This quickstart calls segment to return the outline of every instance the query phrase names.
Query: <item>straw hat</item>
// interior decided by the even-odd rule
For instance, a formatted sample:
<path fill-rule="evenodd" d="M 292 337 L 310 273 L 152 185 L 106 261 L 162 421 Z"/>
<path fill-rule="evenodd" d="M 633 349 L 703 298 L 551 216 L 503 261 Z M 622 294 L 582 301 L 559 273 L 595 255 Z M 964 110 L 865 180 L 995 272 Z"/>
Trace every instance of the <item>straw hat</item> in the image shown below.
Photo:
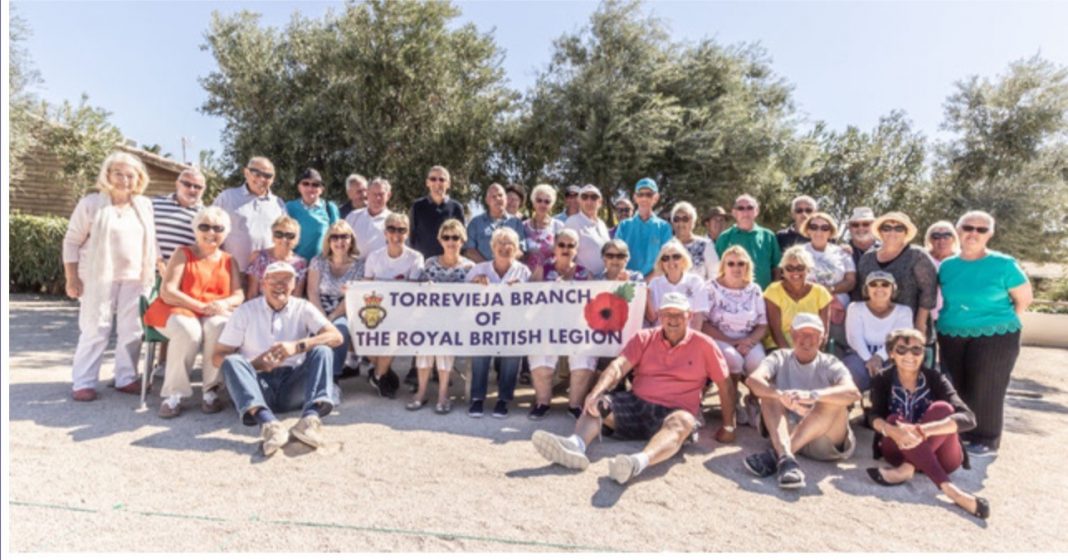
<path fill-rule="evenodd" d="M 879 228 L 886 222 L 896 222 L 905 225 L 907 229 L 904 242 L 908 244 L 914 239 L 918 232 L 918 229 L 911 220 L 905 213 L 896 211 L 887 213 L 877 218 L 872 226 L 872 232 L 875 237 L 881 241 L 884 241 Z"/>

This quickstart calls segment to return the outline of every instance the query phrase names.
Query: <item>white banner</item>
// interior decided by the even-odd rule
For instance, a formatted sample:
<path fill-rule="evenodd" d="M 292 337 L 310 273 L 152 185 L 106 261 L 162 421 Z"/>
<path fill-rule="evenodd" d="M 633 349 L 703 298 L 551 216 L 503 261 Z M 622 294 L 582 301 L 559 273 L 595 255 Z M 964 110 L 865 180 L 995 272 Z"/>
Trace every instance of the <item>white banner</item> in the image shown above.
<path fill-rule="evenodd" d="M 403 282 L 352 282 L 347 285 L 346 311 L 354 345 L 359 355 L 433 355 L 478 356 L 482 355 L 523 356 L 531 354 L 613 356 L 620 354 L 623 345 L 642 325 L 646 296 L 645 284 L 609 281 L 551 282 L 503 285 L 409 283 Z"/>

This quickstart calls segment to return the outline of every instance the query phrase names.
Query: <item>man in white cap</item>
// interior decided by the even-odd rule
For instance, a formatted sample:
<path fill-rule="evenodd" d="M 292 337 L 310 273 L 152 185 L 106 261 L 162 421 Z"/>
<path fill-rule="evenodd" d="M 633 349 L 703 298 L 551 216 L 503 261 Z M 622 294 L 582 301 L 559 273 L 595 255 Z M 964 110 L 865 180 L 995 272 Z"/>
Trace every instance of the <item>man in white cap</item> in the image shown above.
<path fill-rule="evenodd" d="M 296 272 L 290 264 L 281 261 L 269 264 L 264 273 L 264 295 L 245 302 L 232 315 L 216 344 L 213 362 L 221 371 L 240 418 L 245 425 L 261 424 L 263 455 L 271 455 L 288 442 L 290 434 L 310 447 L 321 447 L 325 442 L 321 430 L 321 417 L 327 416 L 339 400 L 332 381 L 332 349 L 343 343 L 342 334 L 307 300 L 290 296 L 295 287 Z M 301 418 L 288 433 L 273 413 L 302 409 Z"/>
<path fill-rule="evenodd" d="M 539 429 L 532 436 L 533 445 L 544 458 L 568 468 L 582 470 L 589 466 L 586 448 L 600 432 L 623 439 L 649 441 L 640 453 L 616 455 L 609 463 L 609 476 L 622 485 L 649 466 L 665 461 L 675 455 L 687 441 L 696 440 L 696 432 L 702 425 L 701 402 L 706 382 L 710 380 L 716 384 L 720 395 L 731 395 L 727 380 L 728 370 L 723 355 L 710 337 L 689 328 L 691 313 L 688 299 L 684 294 L 670 293 L 662 298 L 659 313 L 660 326 L 640 331 L 626 343 L 621 356 L 612 361 L 586 399 L 584 409 L 571 436 L 561 437 Z M 724 426 L 717 431 L 715 438 L 722 443 L 734 442 L 734 399 L 722 399 Z M 634 373 L 631 391 L 611 391 L 632 369 Z"/>
<path fill-rule="evenodd" d="M 580 212 L 567 219 L 565 227 L 575 230 L 579 235 L 579 245 L 575 261 L 587 270 L 592 275 L 600 274 L 605 269 L 601 253 L 602 246 L 611 239 L 606 224 L 599 218 L 598 213 L 602 203 L 602 196 L 598 188 L 590 183 L 581 188 L 579 195 L 580 203 Z"/>
<path fill-rule="evenodd" d="M 855 449 L 855 438 L 848 421 L 848 406 L 862 397 L 847 369 L 835 356 L 818 351 L 824 335 L 823 323 L 818 315 L 799 312 L 792 322 L 791 333 L 794 344 L 793 349 L 781 349 L 771 353 L 745 381 L 760 403 L 760 433 L 770 439 L 772 449 L 745 457 L 745 467 L 756 476 L 765 477 L 778 474 L 779 487 L 795 489 L 805 486 L 805 477 L 794 455 L 799 453 L 820 461 L 837 461 L 850 457 Z"/>

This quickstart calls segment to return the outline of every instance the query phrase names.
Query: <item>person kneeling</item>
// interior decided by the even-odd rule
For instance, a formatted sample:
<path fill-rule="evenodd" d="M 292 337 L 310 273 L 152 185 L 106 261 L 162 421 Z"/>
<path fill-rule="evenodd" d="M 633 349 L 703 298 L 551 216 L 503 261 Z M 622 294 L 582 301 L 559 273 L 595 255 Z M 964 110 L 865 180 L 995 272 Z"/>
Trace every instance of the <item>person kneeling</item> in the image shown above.
<path fill-rule="evenodd" d="M 227 388 L 243 423 L 250 426 L 260 423 L 264 456 L 270 456 L 288 442 L 289 434 L 273 413 L 302 409 L 301 418 L 289 433 L 312 448 L 325 444 L 321 431 L 321 417 L 330 413 L 338 399 L 333 393 L 331 349 L 343 343 L 342 334 L 316 308 L 304 299 L 292 297 L 297 272 L 287 262 L 273 262 L 265 270 L 263 296 L 245 302 L 233 314 L 218 340 L 212 362 L 221 369 Z M 315 331 L 315 336 L 305 337 Z"/>
<path fill-rule="evenodd" d="M 773 449 L 747 456 L 743 464 L 756 476 L 767 477 L 777 473 L 780 488 L 802 488 L 805 484 L 804 474 L 794 457 L 797 452 L 820 461 L 837 461 L 850 457 L 855 449 L 855 438 L 848 421 L 848 406 L 862 397 L 848 370 L 836 357 L 818 351 L 825 335 L 823 321 L 816 314 L 800 313 L 794 317 L 791 326 L 792 349 L 780 349 L 768 356 L 745 382 L 759 400 L 763 425 L 761 432 L 769 437 Z"/>
<path fill-rule="evenodd" d="M 661 326 L 640 331 L 626 343 L 621 356 L 615 359 L 603 372 L 597 384 L 585 400 L 583 412 L 577 421 L 573 435 L 565 438 L 539 429 L 532 436 L 533 445 L 545 459 L 569 468 L 583 470 L 590 464 L 585 449 L 603 427 L 605 433 L 623 439 L 649 440 L 642 452 L 629 455 L 619 454 L 609 463 L 610 476 L 622 485 L 649 466 L 669 459 L 694 435 L 701 424 L 701 400 L 706 380 L 714 381 L 721 396 L 724 425 L 716 434 L 717 441 L 726 443 L 734 440 L 734 399 L 722 397 L 731 394 L 727 382 L 728 369 L 722 354 L 711 338 L 689 327 L 692 314 L 688 299 L 682 293 L 667 293 L 661 300 L 658 313 Z M 634 372 L 632 392 L 618 391 L 607 395 L 632 368 Z"/>

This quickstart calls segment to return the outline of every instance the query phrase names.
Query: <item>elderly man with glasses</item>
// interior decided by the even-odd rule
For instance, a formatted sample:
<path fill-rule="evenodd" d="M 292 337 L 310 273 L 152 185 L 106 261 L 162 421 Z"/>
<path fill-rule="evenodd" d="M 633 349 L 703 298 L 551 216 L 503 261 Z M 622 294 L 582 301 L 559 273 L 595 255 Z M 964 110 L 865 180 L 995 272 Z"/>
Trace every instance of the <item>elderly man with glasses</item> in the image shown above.
<path fill-rule="evenodd" d="M 444 250 L 438 236 L 441 225 L 449 219 L 454 219 L 464 224 L 465 219 L 462 205 L 448 196 L 448 191 L 451 185 L 451 175 L 445 167 L 438 165 L 429 169 L 425 182 L 428 194 L 413 203 L 410 216 L 411 233 L 408 244 L 426 258 L 443 255 Z"/>
<path fill-rule="evenodd" d="M 805 195 L 801 195 L 794 198 L 791 202 L 791 215 L 793 222 L 787 227 L 777 232 L 776 237 L 781 250 L 784 251 L 792 246 L 805 243 L 809 241 L 808 237 L 804 235 L 804 230 L 803 226 L 808 217 L 819 211 L 818 204 L 811 196 Z"/>
<path fill-rule="evenodd" d="M 187 168 L 179 174 L 175 184 L 176 189 L 174 193 L 155 197 L 151 200 L 156 230 L 156 237 L 158 252 L 157 268 L 161 277 L 171 256 L 177 248 L 195 244 L 195 236 L 192 225 L 194 218 L 203 208 L 202 197 L 206 187 L 205 178 L 201 171 L 195 168 Z"/>
<path fill-rule="evenodd" d="M 284 201 L 270 191 L 275 177 L 275 167 L 267 157 L 257 156 L 251 158 L 243 170 L 245 181 L 243 185 L 224 190 L 215 200 L 213 205 L 221 208 L 229 214 L 232 228 L 226 239 L 222 248 L 238 262 L 239 270 L 243 271 L 249 266 L 252 253 L 273 247 L 272 225 L 279 217 L 287 215 Z"/>
<path fill-rule="evenodd" d="M 771 282 L 781 274 L 777 267 L 782 257 L 782 252 L 774 232 L 757 224 L 756 219 L 759 214 L 760 206 L 754 196 L 742 193 L 734 202 L 732 213 L 736 223 L 721 234 L 716 241 L 716 250 L 721 259 L 724 252 L 733 245 L 740 245 L 747 253 L 752 261 L 754 280 L 762 289 L 766 289 Z"/>

